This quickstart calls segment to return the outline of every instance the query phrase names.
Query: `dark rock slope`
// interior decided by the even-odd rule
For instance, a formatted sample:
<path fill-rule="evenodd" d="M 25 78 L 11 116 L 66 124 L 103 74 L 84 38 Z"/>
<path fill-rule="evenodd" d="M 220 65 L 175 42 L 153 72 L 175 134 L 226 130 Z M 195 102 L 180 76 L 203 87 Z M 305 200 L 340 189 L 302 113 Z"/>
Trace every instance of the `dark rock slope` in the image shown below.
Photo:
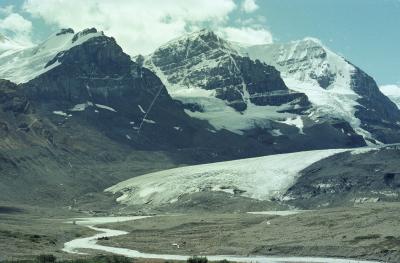
<path fill-rule="evenodd" d="M 336 155 L 320 161 L 305 169 L 296 184 L 289 189 L 284 198 L 288 203 L 305 208 L 313 208 L 329 206 L 351 205 L 370 202 L 391 201 L 400 201 L 400 168 L 399 164 L 400 156 L 400 145 L 393 145 L 378 149 L 366 150 L 362 150 L 358 153 L 352 153 L 348 152 Z"/>

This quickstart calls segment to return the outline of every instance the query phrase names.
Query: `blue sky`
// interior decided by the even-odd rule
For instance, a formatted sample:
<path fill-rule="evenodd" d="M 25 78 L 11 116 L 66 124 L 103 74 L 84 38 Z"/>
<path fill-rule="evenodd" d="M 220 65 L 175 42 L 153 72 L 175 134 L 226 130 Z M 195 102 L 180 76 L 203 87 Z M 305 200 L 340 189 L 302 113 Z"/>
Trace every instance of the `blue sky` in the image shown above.
<path fill-rule="evenodd" d="M 125 50 L 131 53 L 147 53 L 159 45 L 183 33 L 195 30 L 202 27 L 210 27 L 232 40 L 258 44 L 265 42 L 285 42 L 311 36 L 319 39 L 334 51 L 339 53 L 374 77 L 379 84 L 400 84 L 400 0 L 394 0 L 234 0 L 154 0 L 150 1 L 120 0 L 115 1 L 99 0 L 0 0 L 0 32 L 23 41 L 39 42 L 61 27 L 72 27 L 77 30 L 91 26 L 96 27 L 115 37 Z"/>

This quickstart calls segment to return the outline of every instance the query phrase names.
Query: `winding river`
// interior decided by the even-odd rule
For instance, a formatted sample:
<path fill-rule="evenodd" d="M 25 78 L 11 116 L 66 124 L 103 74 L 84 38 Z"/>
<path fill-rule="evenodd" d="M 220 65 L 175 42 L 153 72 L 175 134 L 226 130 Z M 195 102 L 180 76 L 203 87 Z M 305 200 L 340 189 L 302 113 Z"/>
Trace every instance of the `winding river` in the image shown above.
<path fill-rule="evenodd" d="M 159 254 L 144 253 L 134 250 L 123 248 L 105 246 L 97 244 L 98 238 L 113 237 L 128 234 L 128 232 L 103 228 L 95 227 L 97 225 L 111 223 L 137 220 L 147 218 L 146 216 L 134 216 L 130 217 L 103 217 L 81 218 L 72 219 L 78 225 L 85 226 L 100 233 L 90 237 L 75 239 L 64 244 L 63 251 L 68 253 L 81 254 L 88 254 L 83 252 L 87 250 L 97 250 L 125 256 L 133 258 L 161 259 L 166 260 L 179 260 L 186 261 L 189 256 L 181 255 Z M 212 261 L 219 261 L 225 259 L 229 261 L 240 262 L 281 263 L 361 263 L 380 263 L 376 261 L 367 261 L 347 259 L 328 258 L 306 257 L 285 257 L 263 256 L 241 256 L 219 255 L 207 255 L 207 258 Z"/>

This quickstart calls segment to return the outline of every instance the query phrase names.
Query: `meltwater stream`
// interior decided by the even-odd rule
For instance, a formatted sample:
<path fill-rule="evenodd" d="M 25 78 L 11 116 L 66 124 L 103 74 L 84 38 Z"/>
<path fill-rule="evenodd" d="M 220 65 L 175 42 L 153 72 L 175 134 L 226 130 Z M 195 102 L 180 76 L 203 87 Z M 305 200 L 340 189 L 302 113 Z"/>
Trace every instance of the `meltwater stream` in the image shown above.
<path fill-rule="evenodd" d="M 144 253 L 134 250 L 123 248 L 105 246 L 97 244 L 98 238 L 113 237 L 128 234 L 128 232 L 103 228 L 94 227 L 97 226 L 95 225 L 137 220 L 147 218 L 147 216 L 134 216 L 130 217 L 102 217 L 80 218 L 72 219 L 79 225 L 85 226 L 100 233 L 90 237 L 75 239 L 64 244 L 63 251 L 68 253 L 81 254 L 87 254 L 81 251 L 89 249 L 98 250 L 133 258 L 161 259 L 166 260 L 179 260 L 186 261 L 189 256 L 185 255 L 159 254 Z M 225 259 L 229 261 L 240 262 L 280 263 L 351 263 L 380 263 L 376 261 L 368 261 L 349 259 L 328 258 L 306 257 L 288 257 L 266 256 L 244 256 L 222 255 L 205 255 L 210 261 L 219 261 Z"/>

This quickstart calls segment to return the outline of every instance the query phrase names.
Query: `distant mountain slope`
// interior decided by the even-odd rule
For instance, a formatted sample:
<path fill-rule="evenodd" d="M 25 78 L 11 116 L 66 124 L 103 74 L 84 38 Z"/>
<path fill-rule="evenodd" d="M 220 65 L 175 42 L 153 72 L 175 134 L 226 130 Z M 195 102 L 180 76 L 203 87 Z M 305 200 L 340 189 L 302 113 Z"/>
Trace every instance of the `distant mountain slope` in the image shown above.
<path fill-rule="evenodd" d="M 376 82 L 363 71 L 327 48 L 316 39 L 308 38 L 303 40 L 282 44 L 273 44 L 245 47 L 241 48 L 241 52 L 246 54 L 255 59 L 259 59 L 274 66 L 282 72 L 282 76 L 289 88 L 307 94 L 313 105 L 313 109 L 309 115 L 311 119 L 328 118 L 338 118 L 347 121 L 356 131 L 365 138 L 374 139 L 386 143 L 400 141 L 400 112 L 390 100 L 380 92 Z"/>
<path fill-rule="evenodd" d="M 400 110 L 400 86 L 396 85 L 382 85 L 384 86 L 380 86 L 380 91 L 395 103 Z"/>

